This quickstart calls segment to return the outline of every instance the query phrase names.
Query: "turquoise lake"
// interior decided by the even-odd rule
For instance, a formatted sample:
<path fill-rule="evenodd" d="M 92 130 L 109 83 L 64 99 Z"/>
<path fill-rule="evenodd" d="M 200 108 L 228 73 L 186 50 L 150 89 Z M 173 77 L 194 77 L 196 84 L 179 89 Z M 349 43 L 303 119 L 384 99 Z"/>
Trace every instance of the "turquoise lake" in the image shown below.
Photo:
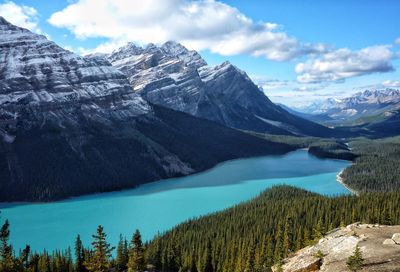
<path fill-rule="evenodd" d="M 274 185 L 285 184 L 291 185 L 329 196 L 349 193 L 349 191 L 336 181 L 336 174 L 351 164 L 345 161 L 326 159 L 319 159 L 309 154 L 303 149 L 280 156 L 270 156 L 236 160 L 223 163 L 207 171 L 186 177 L 163 180 L 141 186 L 137 188 L 118 192 L 99 194 L 74 198 L 58 202 L 34 204 L 12 204 L 2 203 L 1 208 L 1 221 L 8 219 L 11 225 L 11 241 L 16 250 L 28 244 L 35 250 L 41 250 L 45 248 L 49 250 L 66 248 L 73 245 L 77 234 L 80 234 L 85 245 L 89 245 L 91 237 L 99 224 L 103 225 L 108 235 L 109 242 L 116 246 L 119 235 L 124 235 L 129 239 L 135 229 L 139 229 L 144 239 L 151 239 L 155 234 L 168 230 L 177 224 L 191 218 L 224 209 L 257 196 L 260 192 Z"/>

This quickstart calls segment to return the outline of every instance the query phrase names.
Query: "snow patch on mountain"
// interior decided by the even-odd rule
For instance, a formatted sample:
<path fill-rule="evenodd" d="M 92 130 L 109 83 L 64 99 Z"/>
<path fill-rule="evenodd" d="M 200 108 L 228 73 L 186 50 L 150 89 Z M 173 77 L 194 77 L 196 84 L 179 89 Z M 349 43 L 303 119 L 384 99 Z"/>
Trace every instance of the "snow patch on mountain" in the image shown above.
<path fill-rule="evenodd" d="M 302 124 L 307 121 L 294 116 L 272 103 L 258 87 L 252 81 L 246 73 L 229 62 L 225 62 L 216 66 L 209 66 L 196 51 L 190 51 L 180 44 L 175 42 L 167 42 L 159 47 L 153 44 L 142 47 L 130 43 L 106 56 L 108 61 L 127 76 L 135 92 L 139 93 L 143 98 L 149 102 L 217 122 L 230 127 L 263 132 L 273 132 L 282 134 L 293 134 L 296 130 L 301 131 Z M 308 124 L 306 128 L 314 131 L 309 133 L 314 134 L 315 124 Z M 257 117 L 264 118 L 273 122 L 266 122 Z M 324 131 L 324 127 L 319 127 L 319 131 Z"/>
<path fill-rule="evenodd" d="M 124 74 L 116 69 L 107 61 L 102 58 L 85 58 L 63 49 L 43 36 L 35 34 L 25 29 L 15 26 L 0 17 L 0 74 L 0 119 L 10 114 L 14 114 L 24 109 L 21 105 L 40 107 L 39 111 L 49 111 L 50 108 L 54 109 L 56 103 L 61 107 L 67 107 L 73 103 L 93 105 L 92 109 L 96 108 L 102 110 L 106 107 L 123 107 L 126 115 L 128 111 L 132 117 L 150 112 L 150 106 L 138 95 L 134 93 Z M 120 97 L 121 99 L 113 102 L 113 97 Z M 51 107 L 48 106 L 53 103 Z"/>
<path fill-rule="evenodd" d="M 373 90 L 366 90 L 362 92 L 359 92 L 349 97 L 340 99 L 330 98 L 320 101 L 315 102 L 299 110 L 302 112 L 322 116 L 326 116 L 328 122 L 345 121 L 353 121 L 359 118 L 373 116 L 377 116 L 381 114 L 384 116 L 391 116 L 391 112 L 400 109 L 400 90 L 396 89 L 388 88 L 387 89 Z"/>

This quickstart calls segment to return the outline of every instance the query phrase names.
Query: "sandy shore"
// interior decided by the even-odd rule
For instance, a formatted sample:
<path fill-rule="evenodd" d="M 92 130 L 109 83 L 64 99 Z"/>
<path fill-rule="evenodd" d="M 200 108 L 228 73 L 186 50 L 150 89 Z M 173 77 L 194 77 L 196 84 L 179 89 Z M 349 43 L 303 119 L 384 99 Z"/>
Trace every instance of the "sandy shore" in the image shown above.
<path fill-rule="evenodd" d="M 344 170 L 343 170 L 339 172 L 336 177 L 336 180 L 341 184 L 348 190 L 352 193 L 356 195 L 360 195 L 359 194 L 356 190 L 352 189 L 346 184 L 344 182 L 343 178 L 341 176 Z"/>

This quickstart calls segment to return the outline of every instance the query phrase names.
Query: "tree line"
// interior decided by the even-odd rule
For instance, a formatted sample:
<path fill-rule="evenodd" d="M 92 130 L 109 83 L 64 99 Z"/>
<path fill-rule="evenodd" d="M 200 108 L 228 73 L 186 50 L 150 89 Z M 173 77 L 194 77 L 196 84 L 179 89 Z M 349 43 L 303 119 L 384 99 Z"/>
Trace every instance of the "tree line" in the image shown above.
<path fill-rule="evenodd" d="M 366 193 L 357 197 L 352 195 L 332 197 L 326 197 L 289 186 L 278 186 L 266 191 L 256 198 L 223 211 L 187 221 L 146 243 L 142 242 L 140 232 L 137 230 L 129 241 L 121 237 L 116 249 L 107 242 L 107 235 L 100 225 L 93 237 L 92 245 L 85 247 L 78 235 L 73 250 L 33 253 L 28 246 L 16 254 L 9 242 L 10 227 L 7 221 L 2 227 L 0 234 L 0 272 L 86 272 L 127 271 L 131 272 L 154 271 L 176 272 L 181 271 L 215 272 L 270 271 L 270 267 L 275 264 L 279 265 L 288 254 L 316 242 L 325 234 L 331 230 L 357 221 L 367 223 L 400 224 L 400 210 L 397 205 L 400 201 L 400 192 L 384 193 L 380 192 Z"/>
<path fill-rule="evenodd" d="M 350 142 L 352 148 L 352 152 L 357 155 L 353 165 L 344 170 L 342 176 L 346 184 L 352 188 L 360 192 L 380 191 L 387 192 L 400 189 L 400 169 L 399 165 L 400 157 L 400 137 L 396 137 L 379 140 L 357 139 Z"/>
<path fill-rule="evenodd" d="M 93 240 L 91 247 L 85 248 L 82 243 L 80 236 L 78 235 L 75 242 L 74 251 L 73 255 L 70 248 L 62 252 L 57 250 L 50 254 L 46 251 L 40 253 L 32 252 L 28 245 L 16 255 L 13 250 L 13 246 L 9 244 L 10 228 L 8 220 L 3 225 L 0 231 L 0 272 L 88 272 L 123 271 L 133 272 L 146 270 L 145 250 L 139 230 L 134 233 L 129 244 L 126 239 L 121 238 L 117 248 L 117 254 L 115 259 L 111 256 L 115 248 L 110 245 L 107 241 L 107 235 L 101 225 L 97 228 L 96 233 L 92 236 Z"/>

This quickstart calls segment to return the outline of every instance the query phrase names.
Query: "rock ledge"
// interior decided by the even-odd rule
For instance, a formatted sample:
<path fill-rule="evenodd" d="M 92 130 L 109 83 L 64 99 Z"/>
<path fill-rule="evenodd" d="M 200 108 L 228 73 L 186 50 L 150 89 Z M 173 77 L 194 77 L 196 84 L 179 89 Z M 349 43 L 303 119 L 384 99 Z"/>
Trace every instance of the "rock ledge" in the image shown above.
<path fill-rule="evenodd" d="M 292 256 L 283 261 L 282 271 L 287 272 L 330 271 L 328 272 L 345 271 L 349 271 L 346 265 L 347 258 L 352 255 L 354 250 L 357 245 L 359 246 L 365 259 L 363 268 L 359 271 L 400 271 L 400 226 L 388 226 L 373 224 L 363 224 L 355 223 L 344 228 L 333 230 L 323 238 L 315 245 L 301 249 Z M 325 256 L 321 258 L 316 257 L 318 251 L 321 251 Z M 274 266 L 271 270 L 279 271 L 278 267 Z"/>

